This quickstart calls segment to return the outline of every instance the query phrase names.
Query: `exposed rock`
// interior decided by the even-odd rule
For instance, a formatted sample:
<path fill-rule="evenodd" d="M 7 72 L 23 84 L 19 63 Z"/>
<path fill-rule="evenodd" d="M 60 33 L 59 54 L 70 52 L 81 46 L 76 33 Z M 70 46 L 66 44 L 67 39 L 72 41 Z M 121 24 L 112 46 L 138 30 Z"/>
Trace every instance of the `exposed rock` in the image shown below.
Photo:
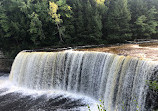
<path fill-rule="evenodd" d="M 154 111 L 152 110 L 157 111 L 158 109 L 158 90 L 155 90 L 151 88 L 150 87 L 147 95 L 146 101 L 147 105 L 146 103 L 146 109 L 151 109 L 148 111 Z M 152 72 L 154 72 L 150 78 L 150 81 L 158 81 L 158 66 L 156 67 L 155 67 L 154 71 Z"/>
<path fill-rule="evenodd" d="M 5 57 L 1 51 L 0 52 L 0 75 L 4 74 L 3 73 L 3 72 L 8 73 L 10 72 L 13 60 L 14 59 L 9 59 Z"/>

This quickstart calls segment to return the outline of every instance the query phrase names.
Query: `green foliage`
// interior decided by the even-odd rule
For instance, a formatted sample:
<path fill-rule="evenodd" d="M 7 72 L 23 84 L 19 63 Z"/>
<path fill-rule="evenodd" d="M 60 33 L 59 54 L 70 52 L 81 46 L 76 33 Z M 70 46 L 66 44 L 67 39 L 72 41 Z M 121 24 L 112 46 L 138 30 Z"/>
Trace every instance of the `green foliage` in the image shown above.
<path fill-rule="evenodd" d="M 155 20 L 156 18 L 155 19 L 155 14 L 157 14 L 156 10 L 153 6 L 150 10 L 149 9 L 146 15 L 142 15 L 138 17 L 135 23 L 137 27 L 137 31 L 138 31 L 140 36 L 143 37 L 150 37 L 151 35 L 156 33 L 156 28 L 158 25 L 157 21 Z"/>
<path fill-rule="evenodd" d="M 129 21 L 131 20 L 131 16 L 127 5 L 127 0 L 115 0 L 111 1 L 111 2 L 109 6 L 108 13 L 107 21 L 105 25 L 107 25 L 106 28 L 107 26 L 108 35 L 107 39 L 111 41 L 112 40 L 116 40 L 114 41 L 119 42 L 130 39 L 131 36 L 129 26 Z"/>
<path fill-rule="evenodd" d="M 104 103 L 100 98 L 99 102 L 100 100 L 100 103 L 101 104 L 97 105 L 98 111 L 106 111 L 104 104 Z M 140 111 L 140 107 L 139 107 L 135 97 L 134 96 L 135 99 L 133 101 L 135 105 L 136 103 L 136 111 Z M 122 102 L 122 111 L 126 111 L 125 104 L 125 102 Z M 89 105 L 87 105 L 88 109 L 88 111 L 91 111 L 91 109 Z"/>
<path fill-rule="evenodd" d="M 118 42 L 124 42 L 125 40 L 141 38 L 158 38 L 158 0 L 95 0 L 34 0 L 1 0 L 0 3 L 0 46 L 5 53 L 9 55 L 16 55 L 17 52 L 23 50 L 45 47 L 49 47 L 57 45 L 60 46 L 82 45 L 93 44 L 111 43 Z M 53 3 L 53 5 L 50 4 Z"/>
<path fill-rule="evenodd" d="M 96 105 L 98 106 L 98 110 L 101 111 L 106 111 L 104 105 L 104 103 L 101 99 L 99 100 L 101 104 L 100 105 Z"/>
<path fill-rule="evenodd" d="M 39 19 L 37 14 L 34 12 L 29 16 L 31 20 L 30 25 L 30 30 L 29 28 L 30 35 L 32 35 L 30 39 L 32 40 L 34 44 L 37 44 L 38 43 L 37 40 L 41 40 L 45 38 L 45 34 L 44 36 L 42 28 L 42 23 Z"/>
<path fill-rule="evenodd" d="M 64 42 L 63 39 L 62 35 L 63 36 L 64 36 L 65 28 L 62 23 L 63 23 L 63 19 L 61 19 L 62 17 L 65 18 L 63 17 L 70 18 L 71 18 L 71 8 L 70 6 L 66 4 L 66 0 L 60 0 L 55 3 L 53 2 L 49 2 L 49 13 L 51 16 L 53 20 L 53 21 L 56 25 L 58 30 L 60 42 Z M 59 12 L 62 14 L 57 14 Z"/>
<path fill-rule="evenodd" d="M 147 0 L 129 0 L 129 3 L 132 17 L 131 22 L 131 27 L 133 35 L 133 39 L 142 38 L 153 38 L 151 37 L 157 34 L 158 26 L 157 28 L 158 20 L 158 14 L 157 16 L 158 9 L 156 9 L 158 2 L 157 0 L 151 0 L 150 2 Z"/>
<path fill-rule="evenodd" d="M 139 31 L 139 34 L 144 34 L 145 33 L 147 24 L 144 22 L 148 19 L 147 18 L 145 15 L 141 15 L 143 16 L 138 17 L 135 23 L 137 26 L 137 31 Z"/>
<path fill-rule="evenodd" d="M 147 83 L 150 89 L 154 90 L 158 92 L 158 81 L 147 81 Z"/>

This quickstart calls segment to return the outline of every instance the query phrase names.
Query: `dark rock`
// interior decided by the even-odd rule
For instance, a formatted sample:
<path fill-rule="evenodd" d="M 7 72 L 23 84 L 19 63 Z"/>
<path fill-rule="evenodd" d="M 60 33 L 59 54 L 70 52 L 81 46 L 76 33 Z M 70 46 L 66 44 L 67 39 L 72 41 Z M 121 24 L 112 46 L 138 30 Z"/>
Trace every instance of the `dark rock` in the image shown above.
<path fill-rule="evenodd" d="M 151 88 L 149 88 L 148 91 L 146 101 L 146 109 L 148 109 L 148 111 L 157 111 L 158 109 L 158 90 L 155 90 Z M 150 81 L 157 81 L 158 83 L 158 66 L 156 67 L 155 67 L 154 71 L 152 72 L 154 72 L 150 78 Z"/>
<path fill-rule="evenodd" d="M 13 61 L 13 59 L 10 59 L 4 56 L 2 52 L 0 50 L 0 73 L 8 73 L 10 72 Z M 3 74 L 0 74 L 1 75 Z"/>

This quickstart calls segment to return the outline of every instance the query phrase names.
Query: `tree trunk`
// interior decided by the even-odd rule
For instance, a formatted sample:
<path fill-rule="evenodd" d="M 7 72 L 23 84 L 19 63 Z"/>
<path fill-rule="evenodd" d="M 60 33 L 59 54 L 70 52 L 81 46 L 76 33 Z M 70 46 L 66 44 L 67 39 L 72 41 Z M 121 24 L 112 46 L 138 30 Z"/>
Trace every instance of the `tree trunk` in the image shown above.
<path fill-rule="evenodd" d="M 64 42 L 62 38 L 62 33 L 61 35 L 59 24 L 57 24 L 57 26 L 59 33 L 59 38 L 61 43 L 63 43 Z"/>

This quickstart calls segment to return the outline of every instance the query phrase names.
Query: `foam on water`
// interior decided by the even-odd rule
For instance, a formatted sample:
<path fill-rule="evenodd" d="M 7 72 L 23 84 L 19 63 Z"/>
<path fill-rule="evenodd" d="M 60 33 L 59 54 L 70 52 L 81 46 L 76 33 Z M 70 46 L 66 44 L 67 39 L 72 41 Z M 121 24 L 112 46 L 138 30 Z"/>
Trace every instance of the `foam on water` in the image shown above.
<path fill-rule="evenodd" d="M 77 110 L 84 111 L 88 110 L 87 104 L 88 105 L 90 106 L 92 111 L 96 111 L 97 109 L 97 104 L 99 104 L 98 102 L 90 98 L 83 95 L 76 94 L 60 90 L 35 90 L 22 87 L 18 87 L 14 85 L 9 81 L 8 77 L 1 76 L 0 79 L 0 98 L 5 96 L 8 95 L 17 94 L 21 96 L 17 96 L 16 95 L 17 99 L 22 97 L 23 98 L 29 96 L 31 96 L 31 100 L 32 98 L 34 101 L 44 95 L 44 96 L 47 102 L 49 100 L 52 98 L 57 98 L 57 99 L 53 101 L 55 101 L 57 102 L 63 99 L 68 99 L 70 103 L 71 102 L 75 102 L 79 105 L 76 105 L 76 109 L 74 106 L 70 106 L 70 108 L 66 109 L 62 109 L 62 104 L 60 109 L 60 107 L 59 107 L 54 110 L 60 111 Z M 13 100 L 6 100 L 8 101 L 4 103 L 6 104 L 11 104 L 11 102 L 9 102 Z M 35 111 L 36 110 L 35 106 L 30 108 L 33 111 Z M 1 102 L 0 108 L 3 103 Z M 68 102 L 64 104 L 69 104 Z M 45 101 L 42 102 L 45 103 Z M 26 110 L 24 109 L 23 109 L 24 111 Z M 43 110 L 45 111 L 44 108 Z M 6 101 L 5 99 L 4 101 Z M 36 107 L 38 107 L 37 105 Z M 22 106 L 21 108 L 23 108 Z M 58 98 L 59 97 L 61 98 Z M 77 101 L 79 102 L 76 102 Z M 58 107 L 58 104 L 57 105 Z"/>

